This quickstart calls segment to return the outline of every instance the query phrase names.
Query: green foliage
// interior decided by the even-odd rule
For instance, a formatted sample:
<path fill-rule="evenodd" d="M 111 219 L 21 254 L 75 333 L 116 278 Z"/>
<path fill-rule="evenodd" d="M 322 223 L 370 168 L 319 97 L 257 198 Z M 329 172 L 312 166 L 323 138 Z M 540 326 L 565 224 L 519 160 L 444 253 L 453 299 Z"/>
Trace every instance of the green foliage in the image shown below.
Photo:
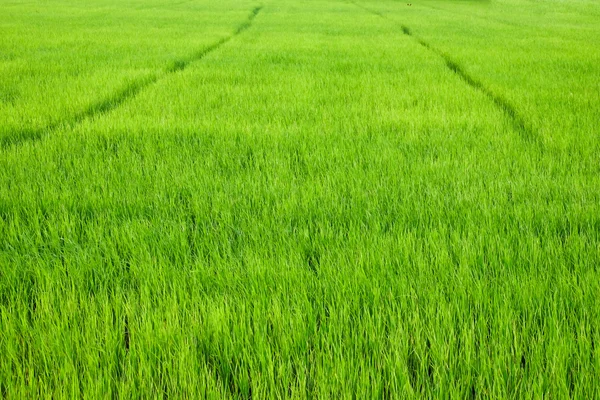
<path fill-rule="evenodd" d="M 324 398 L 480 398 L 599 397 L 600 289 L 600 154 L 597 118 L 600 67 L 598 5 L 584 1 L 543 3 L 521 0 L 400 3 L 396 1 L 326 2 L 180 2 L 95 0 L 84 4 L 54 0 L 42 3 L 18 1 L 1 5 L 0 66 L 0 394 L 7 398 L 55 397 Z"/>

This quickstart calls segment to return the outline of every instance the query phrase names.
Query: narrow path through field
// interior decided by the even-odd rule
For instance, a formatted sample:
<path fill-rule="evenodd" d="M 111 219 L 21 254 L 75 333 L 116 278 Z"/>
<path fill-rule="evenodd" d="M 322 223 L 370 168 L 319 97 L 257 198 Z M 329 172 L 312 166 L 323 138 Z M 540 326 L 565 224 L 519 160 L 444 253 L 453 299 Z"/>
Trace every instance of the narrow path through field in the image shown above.
<path fill-rule="evenodd" d="M 425 48 L 441 57 L 444 61 L 447 68 L 461 78 L 468 85 L 482 93 L 487 97 L 500 109 L 509 117 L 515 129 L 526 142 L 535 143 L 541 146 L 541 142 L 538 134 L 527 124 L 525 120 L 513 105 L 502 96 L 495 93 L 489 88 L 484 85 L 481 81 L 471 75 L 456 61 L 451 56 L 422 39 L 414 35 L 408 26 L 401 24 L 400 26 L 404 34 L 412 38 Z M 375 10 L 370 9 L 359 4 L 351 1 L 352 4 L 370 13 L 397 24 L 398 22 Z"/>
<path fill-rule="evenodd" d="M 262 8 L 262 6 L 256 6 L 251 12 L 246 20 L 237 27 L 233 33 L 189 56 L 171 61 L 168 66 L 163 71 L 147 77 L 137 79 L 127 85 L 119 91 L 106 98 L 100 100 L 90 105 L 85 109 L 75 114 L 69 119 L 58 121 L 40 129 L 25 129 L 15 132 L 11 136 L 0 138 L 0 149 L 5 149 L 19 145 L 25 142 L 39 140 L 48 134 L 63 127 L 73 127 L 87 119 L 110 112 L 118 107 L 128 100 L 134 97 L 144 89 L 156 82 L 167 77 L 171 74 L 185 69 L 190 63 L 200 60 L 210 53 L 226 43 L 249 28 Z"/>

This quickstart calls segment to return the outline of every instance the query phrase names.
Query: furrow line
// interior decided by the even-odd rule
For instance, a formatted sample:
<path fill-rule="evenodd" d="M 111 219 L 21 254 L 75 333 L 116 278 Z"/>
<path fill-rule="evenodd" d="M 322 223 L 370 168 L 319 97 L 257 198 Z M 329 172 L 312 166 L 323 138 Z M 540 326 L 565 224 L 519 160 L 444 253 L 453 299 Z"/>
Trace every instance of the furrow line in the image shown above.
<path fill-rule="evenodd" d="M 45 136 L 61 128 L 73 128 L 86 120 L 94 118 L 107 113 L 117 108 L 130 99 L 138 95 L 140 92 L 156 82 L 165 78 L 172 74 L 183 70 L 192 63 L 198 61 L 225 44 L 249 28 L 252 24 L 255 18 L 261 10 L 263 6 L 258 6 L 253 9 L 247 19 L 240 25 L 236 29 L 233 33 L 208 46 L 186 58 L 179 59 L 171 61 L 163 72 L 151 76 L 138 79 L 130 83 L 117 92 L 97 102 L 92 104 L 82 111 L 76 113 L 69 119 L 55 122 L 39 129 L 23 129 L 6 136 L 0 136 L 0 149 L 5 150 L 22 144 L 27 142 L 40 140 Z"/>
<path fill-rule="evenodd" d="M 520 135 L 523 140 L 529 143 L 535 143 L 540 146 L 542 145 L 539 135 L 529 125 L 519 112 L 509 101 L 486 86 L 479 80 L 471 75 L 456 61 L 446 53 L 433 46 L 426 41 L 414 35 L 408 26 L 400 24 L 400 28 L 405 35 L 410 37 L 426 49 L 436 54 L 444 60 L 446 67 L 460 78 L 464 82 L 471 87 L 483 94 L 497 106 L 511 121 L 515 129 Z M 350 2 L 354 5 L 374 15 L 376 15 L 397 25 L 398 22 L 377 11 L 368 8 L 354 2 Z"/>

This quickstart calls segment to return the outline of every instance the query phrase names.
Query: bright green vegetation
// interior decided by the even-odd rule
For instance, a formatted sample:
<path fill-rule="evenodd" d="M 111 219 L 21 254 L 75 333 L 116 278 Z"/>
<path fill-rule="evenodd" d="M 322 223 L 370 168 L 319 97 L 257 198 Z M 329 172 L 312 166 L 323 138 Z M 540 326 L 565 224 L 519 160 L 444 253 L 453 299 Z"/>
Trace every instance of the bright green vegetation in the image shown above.
<path fill-rule="evenodd" d="M 79 2 L 71 0 L 53 0 L 44 2 L 17 1 L 11 4 L 0 4 L 2 16 L 0 48 L 0 113 L 2 120 L 0 127 L 0 144 L 17 142 L 42 136 L 46 128 L 71 123 L 112 103 L 142 86 L 161 78 L 165 73 L 178 68 L 196 57 L 202 49 L 228 35 L 247 17 L 252 3 L 245 1 L 226 1 L 213 4 L 195 1 L 177 2 L 150 0 L 109 1 L 105 0 Z"/>
<path fill-rule="evenodd" d="M 598 110 L 600 105 L 600 6 L 597 2 L 508 0 L 474 1 L 356 1 L 174 2 L 97 0 L 85 2 L 45 0 L 0 3 L 0 395 L 9 398 L 51 397 L 334 398 L 474 397 L 479 398 L 600 397 L 600 134 Z"/>

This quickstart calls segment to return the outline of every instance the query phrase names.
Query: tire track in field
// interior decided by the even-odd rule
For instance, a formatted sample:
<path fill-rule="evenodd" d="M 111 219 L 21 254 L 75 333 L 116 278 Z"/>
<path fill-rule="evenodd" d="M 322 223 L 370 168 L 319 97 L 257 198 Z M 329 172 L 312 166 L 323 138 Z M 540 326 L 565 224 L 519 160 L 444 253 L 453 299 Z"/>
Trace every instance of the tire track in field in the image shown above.
<path fill-rule="evenodd" d="M 163 71 L 144 78 L 139 78 L 129 83 L 118 91 L 90 105 L 82 111 L 77 112 L 68 119 L 54 122 L 38 129 L 23 129 L 19 131 L 14 131 L 9 135 L 0 135 L 0 149 L 4 150 L 27 142 L 40 140 L 45 136 L 61 128 L 73 128 L 84 121 L 110 112 L 137 95 L 146 88 L 172 74 L 183 70 L 192 63 L 200 60 L 242 33 L 250 27 L 263 6 L 256 6 L 250 13 L 246 20 L 237 27 L 232 34 L 217 41 L 186 57 L 172 60 Z"/>
<path fill-rule="evenodd" d="M 414 35 L 408 26 L 401 24 L 400 28 L 405 35 L 410 37 L 426 49 L 436 54 L 444 60 L 446 67 L 460 78 L 464 82 L 471 87 L 483 94 L 497 106 L 511 121 L 515 129 L 524 141 L 541 145 L 541 141 L 539 136 L 526 121 L 514 106 L 509 101 L 486 86 L 478 79 L 468 73 L 462 65 L 453 59 L 450 55 L 435 47 L 426 41 Z M 351 1 L 353 5 L 370 13 L 376 15 L 397 25 L 398 22 L 377 11 L 373 10 Z"/>

